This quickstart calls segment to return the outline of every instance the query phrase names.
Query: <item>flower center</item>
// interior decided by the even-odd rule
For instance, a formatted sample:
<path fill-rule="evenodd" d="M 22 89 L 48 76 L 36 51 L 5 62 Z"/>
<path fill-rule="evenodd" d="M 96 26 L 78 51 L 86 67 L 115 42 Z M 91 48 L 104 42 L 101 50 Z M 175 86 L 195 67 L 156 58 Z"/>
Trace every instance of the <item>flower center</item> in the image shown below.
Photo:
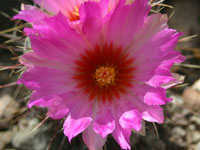
<path fill-rule="evenodd" d="M 115 68 L 111 66 L 112 67 L 106 66 L 107 67 L 102 66 L 104 67 L 98 67 L 100 68 L 96 69 L 94 77 L 95 77 L 96 84 L 101 87 L 106 87 L 112 85 L 116 84 L 115 83 L 116 76 L 116 72 Z"/>
<path fill-rule="evenodd" d="M 75 7 L 72 12 L 69 12 L 69 20 L 71 21 L 75 21 L 80 19 L 79 10 L 79 8 L 77 7 Z"/>
<path fill-rule="evenodd" d="M 85 50 L 75 62 L 74 71 L 75 71 L 73 77 L 72 77 L 75 81 L 77 83 L 76 88 L 81 89 L 82 92 L 87 95 L 89 100 L 94 100 L 96 99 L 103 102 L 107 101 L 111 102 L 116 99 L 119 99 L 122 95 L 127 94 L 128 89 L 133 87 L 134 75 L 135 70 L 134 63 L 134 58 L 130 56 L 120 47 L 118 48 L 113 46 L 112 42 L 111 44 L 106 44 L 98 46 L 91 50 Z"/>

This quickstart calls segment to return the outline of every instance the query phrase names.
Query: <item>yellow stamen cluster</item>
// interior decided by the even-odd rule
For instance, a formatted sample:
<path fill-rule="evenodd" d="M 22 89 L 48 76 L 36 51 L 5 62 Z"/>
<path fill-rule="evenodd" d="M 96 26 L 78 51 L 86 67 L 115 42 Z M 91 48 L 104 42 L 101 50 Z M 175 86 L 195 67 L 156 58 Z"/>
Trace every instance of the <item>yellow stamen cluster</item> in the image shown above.
<path fill-rule="evenodd" d="M 116 74 L 115 68 L 111 66 L 112 67 L 108 66 L 105 66 L 107 67 L 100 67 L 97 69 L 96 69 L 94 77 L 95 77 L 96 84 L 101 87 L 106 87 L 110 85 L 114 85 L 115 84 Z"/>
<path fill-rule="evenodd" d="M 77 8 L 76 6 L 73 10 L 68 12 L 68 17 L 70 21 L 76 21 L 80 19 L 79 10 L 78 6 Z"/>
<path fill-rule="evenodd" d="M 73 10 L 72 14 L 78 17 L 79 17 L 79 8 L 77 7 Z"/>

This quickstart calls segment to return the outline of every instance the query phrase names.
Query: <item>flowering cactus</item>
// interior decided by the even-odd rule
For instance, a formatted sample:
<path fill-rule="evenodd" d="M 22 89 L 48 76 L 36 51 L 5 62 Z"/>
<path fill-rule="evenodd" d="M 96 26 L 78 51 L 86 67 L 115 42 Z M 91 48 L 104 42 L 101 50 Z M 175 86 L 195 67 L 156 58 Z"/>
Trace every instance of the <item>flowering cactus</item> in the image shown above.
<path fill-rule="evenodd" d="M 18 83 L 23 84 L 33 91 L 27 107 L 38 106 L 48 108 L 48 114 L 51 118 L 56 119 L 66 118 L 64 124 L 64 134 L 68 137 L 69 141 L 74 137 L 83 132 L 83 139 L 90 150 L 99 150 L 105 143 L 107 135 L 111 134 L 118 143 L 122 149 L 131 149 L 129 142 L 130 135 L 132 130 L 139 132 L 141 128 L 141 123 L 143 119 L 150 122 L 164 123 L 163 109 L 159 105 L 163 105 L 172 100 L 166 97 L 166 88 L 167 88 L 179 82 L 170 71 L 171 66 L 175 63 L 181 63 L 185 58 L 178 52 L 174 50 L 178 39 L 181 34 L 172 29 L 168 28 L 167 23 L 168 19 L 166 15 L 158 14 L 153 14 L 148 17 L 151 7 L 148 3 L 148 0 L 136 0 L 131 4 L 126 4 L 126 0 L 121 0 L 110 10 L 110 4 L 109 0 L 103 0 L 99 2 L 93 1 L 89 1 L 79 4 L 76 13 L 77 19 L 72 19 L 69 14 L 74 13 L 73 5 L 66 5 L 64 0 L 55 1 L 49 0 L 49 4 L 43 7 L 55 14 L 51 16 L 34 7 L 24 10 L 17 15 L 14 19 L 22 19 L 34 24 L 32 28 L 25 28 L 24 31 L 31 41 L 33 50 L 25 54 L 20 58 L 20 62 L 28 67 L 26 71 L 19 80 Z M 72 27 L 70 21 L 81 20 L 81 25 L 77 28 Z M 42 1 L 36 0 L 37 4 Z"/>

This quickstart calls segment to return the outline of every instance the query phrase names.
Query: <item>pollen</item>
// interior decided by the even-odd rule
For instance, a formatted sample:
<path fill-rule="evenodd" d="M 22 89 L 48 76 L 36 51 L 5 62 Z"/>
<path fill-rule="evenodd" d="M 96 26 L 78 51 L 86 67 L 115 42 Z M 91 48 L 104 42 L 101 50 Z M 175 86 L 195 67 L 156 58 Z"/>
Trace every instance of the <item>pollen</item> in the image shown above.
<path fill-rule="evenodd" d="M 76 7 L 73 12 L 74 15 L 78 17 L 79 17 L 79 9 Z"/>
<path fill-rule="evenodd" d="M 69 20 L 71 21 L 75 21 L 80 19 L 79 8 L 77 7 L 75 7 L 72 12 L 69 13 Z"/>
<path fill-rule="evenodd" d="M 98 67 L 100 68 L 96 69 L 94 77 L 95 77 L 96 84 L 100 87 L 107 87 L 111 85 L 114 85 L 115 84 L 116 76 L 116 72 L 115 68 L 111 66 L 105 66 L 107 67 L 102 66 L 104 67 Z"/>

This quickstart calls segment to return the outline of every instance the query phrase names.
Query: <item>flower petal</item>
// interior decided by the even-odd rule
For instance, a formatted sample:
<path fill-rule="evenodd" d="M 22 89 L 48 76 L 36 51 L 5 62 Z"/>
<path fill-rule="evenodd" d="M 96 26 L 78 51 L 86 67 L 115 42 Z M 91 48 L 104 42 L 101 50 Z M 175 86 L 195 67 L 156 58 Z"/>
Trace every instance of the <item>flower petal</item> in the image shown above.
<path fill-rule="evenodd" d="M 156 87 L 151 86 L 147 84 L 135 84 L 135 86 L 133 88 L 134 93 L 138 96 L 138 98 L 144 102 L 145 103 L 149 105 L 161 105 L 166 104 L 166 103 L 171 101 L 172 100 L 171 98 L 167 98 L 166 94 L 166 90 L 164 88 Z M 141 90 L 142 89 L 144 90 Z"/>
<path fill-rule="evenodd" d="M 117 142 L 120 146 L 122 149 L 131 149 L 130 144 L 129 146 L 130 141 L 131 129 L 124 129 L 118 124 L 120 123 L 116 123 L 116 125 L 115 129 L 112 134 L 112 135 Z"/>
<path fill-rule="evenodd" d="M 150 122 L 156 122 L 162 124 L 164 122 L 164 118 L 163 109 L 159 106 L 151 106 L 153 107 L 149 107 L 146 111 L 143 112 L 143 119 Z"/>
<path fill-rule="evenodd" d="M 132 110 L 130 109 L 136 108 L 141 112 L 142 112 L 143 119 L 147 121 L 152 122 L 162 123 L 164 122 L 164 118 L 163 109 L 159 106 L 154 106 L 148 105 L 143 102 L 139 99 L 138 98 L 138 97 L 132 94 L 131 94 L 127 96 L 126 96 L 124 100 L 127 100 L 119 103 L 123 103 L 121 104 L 126 105 L 127 109 L 128 110 Z M 126 104 L 123 104 L 124 103 Z"/>
<path fill-rule="evenodd" d="M 102 136 L 102 138 L 104 138 L 114 130 L 115 126 L 115 122 L 111 114 L 111 111 L 109 110 L 109 106 L 105 106 L 105 105 L 101 107 L 100 107 L 98 112 L 97 112 L 93 126 L 93 129 L 94 131 Z"/>
<path fill-rule="evenodd" d="M 42 67 L 51 68 L 53 69 L 64 70 L 66 69 L 66 65 L 57 61 L 52 60 L 44 59 L 38 56 L 36 53 L 32 52 L 29 52 L 20 57 L 20 63 L 21 63 L 26 66 L 30 68 L 37 67 L 35 66 Z"/>
<path fill-rule="evenodd" d="M 56 16 L 49 18 L 47 18 L 43 19 L 44 24 L 41 28 L 41 26 L 37 26 L 33 29 L 29 28 L 25 28 L 25 30 L 26 34 L 30 37 L 31 41 L 31 45 L 34 52 L 39 56 L 45 59 L 56 61 L 71 66 L 74 60 L 74 58 L 78 57 L 83 50 L 86 49 L 86 44 L 80 34 L 78 34 L 76 30 L 70 27 L 68 21 L 65 16 L 64 16 L 60 13 L 59 12 Z"/>
<path fill-rule="evenodd" d="M 46 9 L 47 10 L 51 13 L 56 14 L 60 11 L 65 15 L 68 16 L 68 13 L 80 5 L 83 1 L 83 0 L 56 0 L 57 1 L 53 0 L 34 0 L 34 2 L 41 6 L 41 7 Z"/>
<path fill-rule="evenodd" d="M 70 99 L 74 96 L 74 93 L 73 92 L 69 92 L 69 93 L 62 94 L 57 96 L 55 96 L 49 101 L 48 102 L 48 106 L 45 107 L 48 107 L 48 114 L 51 118 L 56 119 L 60 119 L 66 116 L 67 116 L 68 113 L 70 109 L 72 109 L 74 104 L 76 103 Z"/>
<path fill-rule="evenodd" d="M 64 133 L 68 138 L 70 142 L 72 138 L 76 136 L 83 131 L 90 125 L 92 121 L 91 112 L 92 106 L 92 102 L 86 101 L 82 101 L 79 99 L 75 98 L 72 99 L 77 101 L 77 103 L 74 107 L 70 112 L 64 123 Z M 80 99 L 81 97 L 80 95 L 80 97 L 78 96 Z"/>
<path fill-rule="evenodd" d="M 117 46 L 121 46 L 122 45 L 126 47 L 129 47 L 132 42 L 134 35 L 143 24 L 144 22 L 144 20 L 147 16 L 150 10 L 150 6 L 148 4 L 148 0 L 136 0 L 130 5 L 125 5 L 126 1 L 124 0 L 120 0 L 116 8 L 111 17 L 108 25 L 107 34 L 107 39 L 109 43 L 116 42 L 114 43 L 120 44 Z"/>
<path fill-rule="evenodd" d="M 16 15 L 12 18 L 15 19 L 21 19 L 31 23 L 34 23 L 38 21 L 38 23 L 44 18 L 47 16 L 47 15 L 38 8 L 34 6 L 29 5 L 25 5 L 24 7 L 25 9 L 21 11 Z"/>
<path fill-rule="evenodd" d="M 35 0 L 33 1 L 41 7 L 44 8 L 50 12 L 55 14 L 59 12 L 60 9 L 56 2 L 51 0 Z"/>
<path fill-rule="evenodd" d="M 127 129 L 133 129 L 137 131 L 140 131 L 141 127 L 142 115 L 142 113 L 136 109 L 132 109 L 132 110 L 124 112 L 121 116 L 119 120 L 119 122 L 122 128 Z"/>
<path fill-rule="evenodd" d="M 70 99 L 76 95 L 74 92 L 70 92 L 58 95 L 52 97 L 42 94 L 40 93 L 42 92 L 33 92 L 29 101 L 28 108 L 32 107 L 33 105 L 43 107 L 47 107 L 48 109 L 48 116 L 49 116 L 54 119 L 60 119 L 68 115 L 69 110 L 71 110 L 76 102 Z"/>
<path fill-rule="evenodd" d="M 137 32 L 134 36 L 133 43 L 138 43 L 136 44 L 131 45 L 134 46 L 134 49 L 137 49 L 143 45 L 144 45 L 148 42 L 152 40 L 150 39 L 156 35 L 156 34 L 164 29 L 165 29 L 169 26 L 167 24 L 168 18 L 167 20 L 167 15 L 157 14 L 153 14 L 149 16 L 145 19 L 144 24 L 145 25 L 141 26 L 141 29 L 137 31 Z"/>
<path fill-rule="evenodd" d="M 167 82 L 166 82 L 160 86 L 166 89 L 171 87 L 177 84 L 183 83 L 184 79 L 184 76 L 182 76 L 178 74 L 173 73 L 173 78 L 174 80 Z"/>
<path fill-rule="evenodd" d="M 84 19 L 82 27 L 83 34 L 86 36 L 88 41 L 94 45 L 96 45 L 98 41 L 99 42 L 101 41 L 99 41 L 101 34 L 101 32 L 97 32 L 95 31 L 101 30 L 102 24 L 102 16 L 100 7 L 99 3 L 93 2 L 87 2 L 83 4 L 80 9 L 81 10 L 79 11 L 84 13 L 84 17 L 82 16 Z M 83 15 L 82 13 L 81 15 Z"/>
<path fill-rule="evenodd" d="M 31 96 L 28 103 L 28 107 L 30 108 L 35 105 L 35 106 L 46 107 L 46 102 L 51 98 L 49 97 L 44 97 L 44 95 L 39 92 L 36 92 L 34 91 Z"/>
<path fill-rule="evenodd" d="M 92 126 L 90 126 L 86 129 L 85 130 L 82 135 L 83 139 L 83 140 L 87 146 L 88 146 L 89 150 L 102 150 L 102 148 L 106 141 L 106 137 L 102 138 L 100 135 L 93 131 L 93 130 Z"/>
<path fill-rule="evenodd" d="M 50 96 L 67 92 L 68 91 L 72 91 L 75 86 L 75 82 L 74 84 L 71 78 L 70 72 L 66 71 L 49 68 L 41 67 L 33 67 L 24 73 L 18 82 L 18 83 L 26 85 L 29 89 L 37 91 L 39 91 L 45 95 L 43 96 L 47 95 Z"/>

